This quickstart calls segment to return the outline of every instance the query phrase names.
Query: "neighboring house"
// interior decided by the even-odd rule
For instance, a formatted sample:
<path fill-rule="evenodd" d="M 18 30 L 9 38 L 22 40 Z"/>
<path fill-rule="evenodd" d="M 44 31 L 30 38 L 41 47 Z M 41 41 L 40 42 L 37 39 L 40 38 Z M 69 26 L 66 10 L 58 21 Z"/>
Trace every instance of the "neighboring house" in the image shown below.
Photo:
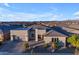
<path fill-rule="evenodd" d="M 19 28 L 11 30 L 10 29 L 10 34 L 11 40 L 15 40 L 22 41 L 29 41 L 29 32 L 28 31 L 32 28 Z"/>
<path fill-rule="evenodd" d="M 0 29 L 1 29 L 3 33 L 4 41 L 6 41 L 10 39 L 10 35 L 9 26 L 5 25 L 0 25 Z"/>
<path fill-rule="evenodd" d="M 4 31 L 0 30 L 0 42 L 4 41 L 4 37 L 3 32 Z"/>
<path fill-rule="evenodd" d="M 51 30 L 44 35 L 44 39 L 45 43 L 55 42 L 60 41 L 64 47 L 65 45 L 66 47 L 66 40 L 68 36 L 63 34 L 59 32 L 54 30 Z"/>
<path fill-rule="evenodd" d="M 9 41 L 10 39 L 10 30 L 21 27 L 23 26 L 16 24 L 18 25 L 11 25 L 7 23 L 7 24 L 0 25 L 0 29 L 3 31 L 4 37 L 4 41 Z"/>
<path fill-rule="evenodd" d="M 62 29 L 67 31 L 68 32 L 75 34 L 79 34 L 79 29 L 74 28 L 70 27 L 62 27 Z"/>

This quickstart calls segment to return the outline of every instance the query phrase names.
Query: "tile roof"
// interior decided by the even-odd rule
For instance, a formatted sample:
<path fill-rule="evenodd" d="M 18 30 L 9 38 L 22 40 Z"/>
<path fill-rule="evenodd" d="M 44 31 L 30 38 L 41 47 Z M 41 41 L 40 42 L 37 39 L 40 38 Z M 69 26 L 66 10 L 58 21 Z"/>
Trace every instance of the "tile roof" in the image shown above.
<path fill-rule="evenodd" d="M 51 30 L 44 35 L 44 36 L 48 36 L 57 37 L 55 36 L 60 37 L 58 36 L 63 37 L 67 37 L 67 35 L 65 35 L 59 32 L 54 30 Z"/>
<path fill-rule="evenodd" d="M 14 30 L 30 30 L 32 28 L 17 28 L 15 29 L 11 29 Z"/>
<path fill-rule="evenodd" d="M 38 29 L 46 29 L 51 27 L 47 26 L 46 26 L 42 24 L 34 24 L 30 26 L 27 28 Z"/>
<path fill-rule="evenodd" d="M 73 33 L 67 31 L 62 28 L 63 27 L 58 26 L 54 26 L 53 28 L 52 26 L 52 29 L 61 33 L 68 36 L 71 36 Z"/>

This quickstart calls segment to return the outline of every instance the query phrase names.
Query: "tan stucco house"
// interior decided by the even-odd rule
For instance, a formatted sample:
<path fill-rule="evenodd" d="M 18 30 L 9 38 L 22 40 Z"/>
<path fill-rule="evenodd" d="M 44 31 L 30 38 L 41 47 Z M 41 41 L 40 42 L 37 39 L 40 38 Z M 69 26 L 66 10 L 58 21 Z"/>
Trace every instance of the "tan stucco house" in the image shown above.
<path fill-rule="evenodd" d="M 64 47 L 65 45 L 66 47 L 66 40 L 68 36 L 56 30 L 53 30 L 52 28 L 42 25 L 37 25 L 39 24 L 35 25 L 32 25 L 26 28 L 19 28 L 10 30 L 10 34 L 11 40 L 15 40 L 28 41 L 32 41 L 32 40 L 37 42 L 38 41 L 42 41 L 42 39 L 45 43 L 49 43 L 54 41 L 54 42 L 58 40 L 62 42 Z M 46 30 L 49 29 L 51 30 Z"/>

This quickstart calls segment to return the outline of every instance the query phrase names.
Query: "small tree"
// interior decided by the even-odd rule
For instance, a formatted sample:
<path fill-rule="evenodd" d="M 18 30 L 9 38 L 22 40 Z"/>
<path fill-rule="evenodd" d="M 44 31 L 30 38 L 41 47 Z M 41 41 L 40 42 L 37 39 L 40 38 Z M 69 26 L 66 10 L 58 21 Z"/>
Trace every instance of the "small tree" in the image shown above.
<path fill-rule="evenodd" d="M 75 34 L 73 35 L 67 39 L 68 44 L 69 42 L 74 48 L 75 46 L 75 53 L 77 53 L 79 48 L 79 36 Z"/>

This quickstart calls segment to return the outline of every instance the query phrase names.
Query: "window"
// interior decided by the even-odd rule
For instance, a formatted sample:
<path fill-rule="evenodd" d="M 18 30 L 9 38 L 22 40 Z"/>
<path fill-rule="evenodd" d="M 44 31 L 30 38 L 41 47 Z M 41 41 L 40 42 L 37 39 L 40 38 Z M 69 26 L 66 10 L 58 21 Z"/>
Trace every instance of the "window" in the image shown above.
<path fill-rule="evenodd" d="M 52 42 L 54 42 L 54 38 L 52 38 Z"/>
<path fill-rule="evenodd" d="M 52 42 L 58 42 L 58 38 L 52 38 Z"/>
<path fill-rule="evenodd" d="M 41 39 L 41 35 L 38 35 L 38 39 Z"/>
<path fill-rule="evenodd" d="M 34 34 L 31 34 L 32 37 L 34 37 Z"/>

